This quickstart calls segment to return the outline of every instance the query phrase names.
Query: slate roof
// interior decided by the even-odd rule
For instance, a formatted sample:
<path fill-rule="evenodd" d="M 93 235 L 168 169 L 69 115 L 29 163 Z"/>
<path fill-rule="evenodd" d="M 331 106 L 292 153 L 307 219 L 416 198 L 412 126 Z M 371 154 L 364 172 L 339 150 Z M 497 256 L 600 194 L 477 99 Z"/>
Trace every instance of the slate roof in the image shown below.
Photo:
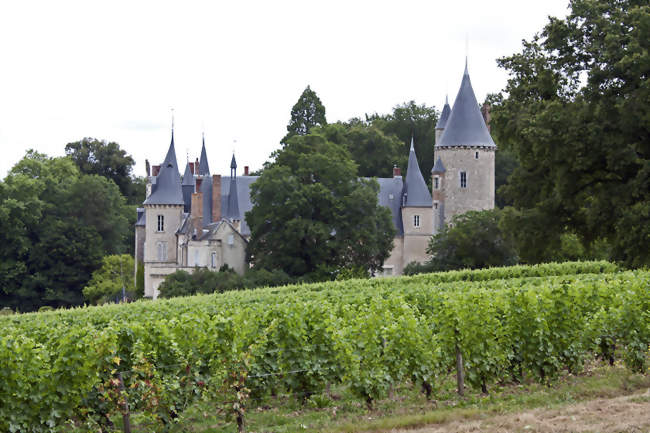
<path fill-rule="evenodd" d="M 490 135 L 480 111 L 471 83 L 466 62 L 465 69 L 460 88 L 440 140 L 440 143 L 436 143 L 435 147 L 448 147 L 461 146 L 484 147 L 496 147 L 495 143 Z"/>
<path fill-rule="evenodd" d="M 160 171 L 156 178 L 155 184 L 152 184 L 152 191 L 150 195 L 144 202 L 145 205 L 184 205 L 180 176 L 177 164 L 174 143 L 173 131 L 170 146 L 164 161 L 161 165 Z"/>
<path fill-rule="evenodd" d="M 203 142 L 202 147 L 199 164 L 198 174 L 201 175 L 208 175 L 210 172 L 205 145 L 205 141 L 203 137 Z"/>
<path fill-rule="evenodd" d="M 451 109 L 448 102 L 448 97 L 446 97 L 445 100 L 445 104 L 442 111 L 441 115 L 436 125 L 435 129 L 444 129 L 446 126 L 446 124 L 451 113 Z"/>
<path fill-rule="evenodd" d="M 203 193 L 203 222 L 204 226 L 212 221 L 212 190 L 213 188 L 211 175 L 210 177 L 209 172 L 203 179 L 200 188 L 200 192 Z"/>
<path fill-rule="evenodd" d="M 446 172 L 446 168 L 445 168 L 443 163 L 440 157 L 438 157 L 431 171 L 432 173 L 436 172 L 440 172 L 442 173 Z"/>
<path fill-rule="evenodd" d="M 388 207 L 391 212 L 393 224 L 396 230 L 396 235 L 402 236 L 404 232 L 401 211 L 402 194 L 404 186 L 402 176 L 389 178 L 378 178 L 376 179 L 379 184 L 378 204 L 382 206 Z"/>
<path fill-rule="evenodd" d="M 189 162 L 187 162 L 183 177 L 182 185 L 185 186 L 194 186 L 196 183 L 195 179 L 191 171 L 190 165 Z"/>
<path fill-rule="evenodd" d="M 250 235 L 250 228 L 246 222 L 245 218 L 245 214 L 252 209 L 252 203 L 250 197 L 250 186 L 259 176 L 238 176 L 236 182 L 237 212 L 228 208 L 230 201 L 230 195 L 232 190 L 230 177 L 222 177 L 221 188 L 221 203 L 222 215 L 234 215 L 229 218 L 241 220 L 241 233 L 246 236 Z"/>
<path fill-rule="evenodd" d="M 420 170 L 414 148 L 414 143 L 412 138 L 410 148 L 406 179 L 404 185 L 404 193 L 406 198 L 405 203 L 406 207 L 432 207 L 432 198 L 425 181 Z"/>
<path fill-rule="evenodd" d="M 191 197 L 195 190 L 196 181 L 194 176 L 191 170 L 189 162 L 186 165 L 186 166 L 182 181 L 182 191 L 184 203 L 184 211 L 189 212 L 191 208 Z"/>
<path fill-rule="evenodd" d="M 145 209 L 143 208 L 138 208 L 136 209 L 137 213 L 137 220 L 135 226 L 145 226 L 146 224 L 146 220 Z"/>

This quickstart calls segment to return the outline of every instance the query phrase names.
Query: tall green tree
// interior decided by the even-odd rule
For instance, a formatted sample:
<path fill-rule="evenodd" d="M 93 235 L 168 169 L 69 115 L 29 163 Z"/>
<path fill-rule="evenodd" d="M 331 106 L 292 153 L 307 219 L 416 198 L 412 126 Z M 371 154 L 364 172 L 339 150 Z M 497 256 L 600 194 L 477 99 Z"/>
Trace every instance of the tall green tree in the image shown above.
<path fill-rule="evenodd" d="M 611 244 L 613 257 L 631 266 L 650 265 L 650 123 L 650 53 L 650 6 L 646 0 L 572 0 L 570 14 L 564 19 L 551 18 L 541 32 L 530 41 L 525 41 L 521 52 L 499 60 L 499 65 L 509 71 L 510 77 L 501 103 L 493 105 L 492 128 L 498 132 L 499 144 L 512 150 L 520 164 L 514 171 L 504 191 L 516 209 L 509 214 L 512 230 L 527 230 L 528 243 L 535 248 L 521 252 L 528 254 L 527 261 L 540 261 L 546 258 L 542 245 L 554 248 L 561 244 L 560 235 L 566 232 L 576 232 L 586 246 L 601 238 Z"/>
<path fill-rule="evenodd" d="M 431 172 L 434 162 L 435 127 L 438 120 L 438 113 L 433 106 L 429 107 L 424 104 L 419 105 L 413 100 L 394 107 L 392 113 L 385 115 L 378 115 L 366 116 L 366 121 L 379 128 L 387 135 L 395 135 L 402 143 L 401 154 L 408 156 L 412 136 L 413 137 L 419 166 L 425 179 L 430 183 Z"/>
<path fill-rule="evenodd" d="M 342 269 L 358 268 L 374 271 L 380 269 L 392 248 L 394 231 L 389 210 L 377 204 L 378 185 L 376 181 L 359 179 L 356 166 L 345 146 L 331 142 L 318 129 L 308 135 L 292 137 L 284 148 L 275 154 L 275 162 L 268 164 L 260 177 L 251 187 L 252 210 L 245 215 L 251 230 L 251 239 L 248 246 L 248 253 L 255 266 L 268 269 L 282 269 L 291 276 L 306 276 L 315 279 L 335 278 Z"/>
<path fill-rule="evenodd" d="M 33 310 L 44 305 L 58 306 L 77 305 L 82 302 L 81 290 L 90 278 L 93 271 L 99 267 L 103 255 L 125 250 L 126 232 L 130 229 L 124 216 L 125 202 L 114 181 L 98 176 L 83 175 L 69 158 L 51 158 L 30 150 L 21 161 L 15 165 L 0 185 L 0 305 L 27 311 Z"/>
<path fill-rule="evenodd" d="M 134 177 L 132 172 L 135 162 L 131 156 L 121 149 L 118 143 L 105 141 L 87 137 L 79 141 L 68 143 L 65 147 L 65 152 L 74 162 L 83 174 L 98 175 L 113 180 L 129 204 L 140 204 L 145 198 L 145 186 L 144 179 Z"/>
<path fill-rule="evenodd" d="M 338 122 L 318 129 L 319 133 L 326 137 L 328 141 L 346 146 L 358 168 L 358 175 L 364 177 L 391 177 L 393 166 L 405 167 L 408 157 L 408 152 L 404 152 L 403 146 L 400 140 L 393 134 L 385 134 L 381 129 L 374 125 L 361 122 L 344 123 Z"/>
<path fill-rule="evenodd" d="M 308 85 L 292 108 L 290 121 L 287 127 L 287 134 L 281 141 L 284 145 L 293 135 L 307 135 L 313 127 L 327 125 L 325 108 L 317 94 Z"/>

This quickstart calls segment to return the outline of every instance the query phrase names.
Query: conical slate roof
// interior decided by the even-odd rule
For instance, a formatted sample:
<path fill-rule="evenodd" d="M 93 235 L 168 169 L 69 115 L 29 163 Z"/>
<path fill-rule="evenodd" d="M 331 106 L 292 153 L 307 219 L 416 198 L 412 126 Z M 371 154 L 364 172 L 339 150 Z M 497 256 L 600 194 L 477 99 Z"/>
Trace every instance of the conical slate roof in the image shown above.
<path fill-rule="evenodd" d="M 496 147 L 496 146 L 488 131 L 478 105 L 471 83 L 466 63 L 464 73 L 460 88 L 440 140 L 440 143 L 436 143 L 435 147 L 471 146 L 482 147 Z"/>
<path fill-rule="evenodd" d="M 404 206 L 409 207 L 432 207 L 432 199 L 419 167 L 414 148 L 413 138 L 412 137 L 406 177 L 404 188 L 404 192 L 406 195 L 406 201 Z"/>
<path fill-rule="evenodd" d="M 206 150 L 205 145 L 205 141 L 203 137 L 203 142 L 202 147 L 199 164 L 199 170 L 198 168 L 199 175 L 209 175 L 210 173 L 209 165 L 208 163 Z"/>
<path fill-rule="evenodd" d="M 437 172 L 443 173 L 446 172 L 446 168 L 445 168 L 443 163 L 440 157 L 438 157 L 431 171 L 432 173 Z"/>
<path fill-rule="evenodd" d="M 446 126 L 446 124 L 451 113 L 451 109 L 448 102 L 448 97 L 446 97 L 445 104 L 442 111 L 441 115 L 436 125 L 435 129 L 444 129 Z"/>
<path fill-rule="evenodd" d="M 185 186 L 194 186 L 196 183 L 194 176 L 193 176 L 189 162 L 186 165 L 185 171 L 183 176 L 182 185 Z"/>
<path fill-rule="evenodd" d="M 178 170 L 174 144 L 173 132 L 170 146 L 164 161 L 161 165 L 160 171 L 156 178 L 156 182 L 154 186 L 151 195 L 145 200 L 144 204 L 149 204 L 184 205 L 180 175 Z"/>
<path fill-rule="evenodd" d="M 225 217 L 231 220 L 238 219 L 240 218 L 239 206 L 237 190 L 237 185 L 236 168 L 237 166 L 234 154 L 231 161 L 232 176 L 231 174 L 230 186 L 226 210 L 224 214 Z"/>

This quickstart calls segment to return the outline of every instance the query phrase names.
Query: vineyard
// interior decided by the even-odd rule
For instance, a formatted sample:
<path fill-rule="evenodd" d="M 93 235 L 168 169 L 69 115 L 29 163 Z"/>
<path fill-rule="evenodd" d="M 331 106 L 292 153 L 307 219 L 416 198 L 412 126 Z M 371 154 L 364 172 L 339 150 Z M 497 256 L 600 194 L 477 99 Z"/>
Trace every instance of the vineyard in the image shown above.
<path fill-rule="evenodd" d="M 487 392 L 501 383 L 531 378 L 549 384 L 563 371 L 579 372 L 585 361 L 598 356 L 611 362 L 620 361 L 633 372 L 646 372 L 650 339 L 650 271 L 623 271 L 608 262 L 578 262 L 417 275 L 409 277 L 329 282 L 157 301 L 0 317 L 0 432 L 61 432 L 71 425 L 107 432 L 115 430 L 114 421 L 122 418 L 127 431 L 130 413 L 146 417 L 157 432 L 166 430 L 182 420 L 184 410 L 199 401 L 214 402 L 214 410 L 243 427 L 247 411 L 263 396 L 288 393 L 301 402 L 331 385 L 344 384 L 369 407 L 397 384 L 411 382 L 432 398 L 436 393 L 437 378 L 457 371 L 470 387 Z"/>

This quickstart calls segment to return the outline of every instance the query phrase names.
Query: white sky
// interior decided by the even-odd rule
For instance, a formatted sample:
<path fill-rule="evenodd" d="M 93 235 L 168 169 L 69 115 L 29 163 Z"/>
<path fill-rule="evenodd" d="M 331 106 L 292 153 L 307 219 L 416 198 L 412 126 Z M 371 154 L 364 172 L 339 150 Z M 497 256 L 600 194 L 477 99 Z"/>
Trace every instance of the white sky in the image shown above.
<path fill-rule="evenodd" d="M 545 25 L 548 15 L 565 17 L 569 0 L 417 1 L 175 1 L 0 1 L 0 178 L 31 148 L 50 155 L 63 155 L 65 144 L 88 136 L 117 142 L 136 159 L 136 174 L 144 175 L 144 158 L 157 165 L 163 160 L 170 140 L 170 109 L 174 107 L 177 158 L 182 172 L 188 150 L 191 161 L 199 155 L 203 128 L 212 172 L 226 174 L 234 146 L 239 166 L 258 170 L 285 134 L 291 107 L 308 84 L 317 92 L 326 108 L 329 123 L 373 112 L 388 113 L 394 105 L 411 100 L 440 108 L 447 92 L 452 103 L 460 83 L 468 39 L 469 70 L 478 101 L 504 87 L 508 75 L 497 67 L 494 59 L 520 50 L 522 38 L 529 39 Z"/>

